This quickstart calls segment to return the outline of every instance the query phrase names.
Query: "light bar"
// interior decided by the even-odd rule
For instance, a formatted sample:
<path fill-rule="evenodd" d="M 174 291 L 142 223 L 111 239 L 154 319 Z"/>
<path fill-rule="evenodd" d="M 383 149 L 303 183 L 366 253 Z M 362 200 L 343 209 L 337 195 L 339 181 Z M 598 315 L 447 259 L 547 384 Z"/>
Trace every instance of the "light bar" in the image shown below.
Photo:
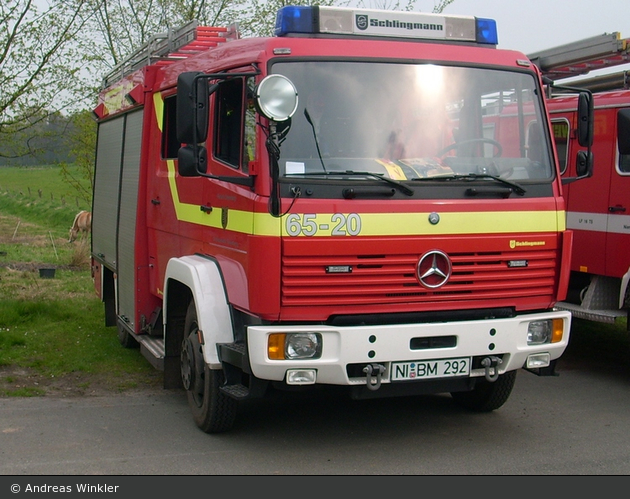
<path fill-rule="evenodd" d="M 452 16 L 428 13 L 315 6 L 284 6 L 277 12 L 275 35 L 280 37 L 292 34 L 336 34 L 378 36 L 472 42 L 483 44 L 497 45 L 498 41 L 496 22 L 491 19 L 478 18 L 471 16 Z"/>

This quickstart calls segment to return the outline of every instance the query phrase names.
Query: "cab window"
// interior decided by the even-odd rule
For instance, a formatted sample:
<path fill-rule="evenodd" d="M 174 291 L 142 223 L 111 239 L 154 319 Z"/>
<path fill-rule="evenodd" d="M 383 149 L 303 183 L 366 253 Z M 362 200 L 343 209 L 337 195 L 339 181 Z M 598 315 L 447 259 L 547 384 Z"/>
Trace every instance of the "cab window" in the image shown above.
<path fill-rule="evenodd" d="M 215 129 L 214 154 L 216 158 L 237 169 L 241 162 L 243 128 L 243 119 L 244 83 L 242 78 L 235 78 L 221 83 L 215 94 Z"/>
<path fill-rule="evenodd" d="M 560 120 L 552 120 L 552 129 L 557 151 L 561 174 L 564 174 L 567 168 L 569 127 L 569 122 L 565 119 Z"/>
<path fill-rule="evenodd" d="M 624 174 L 630 174 L 630 155 L 628 154 L 619 154 L 618 167 L 619 172 L 623 173 Z"/>
<path fill-rule="evenodd" d="M 623 108 L 618 110 L 617 115 L 617 141 L 618 161 L 617 165 L 618 171 L 622 174 L 630 174 L 630 108 Z"/>

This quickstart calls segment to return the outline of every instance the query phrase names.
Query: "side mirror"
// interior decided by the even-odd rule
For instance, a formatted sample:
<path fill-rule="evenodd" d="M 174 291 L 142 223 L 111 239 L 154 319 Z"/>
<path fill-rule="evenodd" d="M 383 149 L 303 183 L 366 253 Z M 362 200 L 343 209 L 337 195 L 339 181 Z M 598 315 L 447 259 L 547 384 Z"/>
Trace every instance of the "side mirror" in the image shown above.
<path fill-rule="evenodd" d="M 272 74 L 264 78 L 258 85 L 256 89 L 256 104 L 260 113 L 270 120 L 277 122 L 282 122 L 291 118 L 297 109 L 298 105 L 298 96 L 296 88 L 288 78 L 282 75 L 276 74 Z"/>
<path fill-rule="evenodd" d="M 629 155 L 630 153 L 630 108 L 625 108 L 618 111 L 617 120 L 617 137 L 619 152 L 620 154 Z"/>
<path fill-rule="evenodd" d="M 578 100 L 577 120 L 578 118 L 577 129 L 577 137 L 579 145 L 583 147 L 591 147 L 593 140 L 593 125 L 594 121 L 593 98 L 591 93 L 582 91 L 579 95 Z"/>
<path fill-rule="evenodd" d="M 591 152 L 583 151 L 578 151 L 576 158 L 576 172 L 579 179 L 591 177 L 593 173 L 593 155 Z"/>
<path fill-rule="evenodd" d="M 204 142 L 208 132 L 208 111 L 209 103 L 208 80 L 205 78 L 197 78 L 197 76 L 204 74 L 199 72 L 184 72 L 179 75 L 177 87 L 177 107 L 176 124 L 177 138 L 180 143 L 190 144 Z"/>
<path fill-rule="evenodd" d="M 206 173 L 207 169 L 207 151 L 205 147 L 193 145 L 187 145 L 180 148 L 178 152 L 178 172 L 181 177 L 195 177 Z"/>

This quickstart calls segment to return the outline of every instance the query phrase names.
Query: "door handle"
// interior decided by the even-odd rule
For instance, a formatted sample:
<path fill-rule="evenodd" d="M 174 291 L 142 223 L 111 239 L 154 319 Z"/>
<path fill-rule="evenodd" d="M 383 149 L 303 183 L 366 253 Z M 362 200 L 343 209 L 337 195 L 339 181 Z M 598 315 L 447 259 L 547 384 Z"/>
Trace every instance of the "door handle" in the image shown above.
<path fill-rule="evenodd" d="M 622 206 L 612 206 L 608 208 L 608 211 L 612 213 L 617 212 L 625 212 L 626 210 L 626 208 Z"/>

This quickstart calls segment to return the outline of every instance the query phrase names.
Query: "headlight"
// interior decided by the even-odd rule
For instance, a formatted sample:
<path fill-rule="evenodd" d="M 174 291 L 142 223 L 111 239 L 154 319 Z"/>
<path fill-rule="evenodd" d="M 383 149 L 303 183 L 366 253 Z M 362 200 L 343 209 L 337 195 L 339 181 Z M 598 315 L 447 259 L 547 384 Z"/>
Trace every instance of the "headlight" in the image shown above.
<path fill-rule="evenodd" d="M 545 320 L 543 321 L 535 321 L 529 323 L 528 328 L 527 341 L 528 345 L 538 345 L 543 344 L 550 343 L 551 339 L 551 320 Z"/>
<path fill-rule="evenodd" d="M 527 339 L 527 345 L 538 345 L 558 342 L 562 340 L 564 328 L 564 321 L 561 319 L 547 319 L 549 320 L 533 321 L 528 324 Z"/>
<path fill-rule="evenodd" d="M 322 347 L 322 339 L 320 333 L 304 332 L 299 333 L 273 333 L 268 336 L 268 358 L 273 360 L 317 359 L 321 357 Z"/>

